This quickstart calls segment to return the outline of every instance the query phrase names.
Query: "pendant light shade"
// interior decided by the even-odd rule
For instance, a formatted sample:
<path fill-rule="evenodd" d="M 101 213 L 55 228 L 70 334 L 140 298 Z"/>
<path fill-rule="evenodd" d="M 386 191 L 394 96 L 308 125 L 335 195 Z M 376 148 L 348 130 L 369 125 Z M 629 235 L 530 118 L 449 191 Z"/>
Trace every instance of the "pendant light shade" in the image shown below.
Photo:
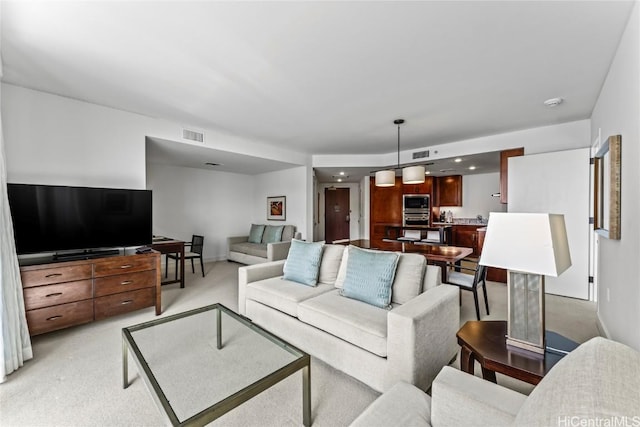
<path fill-rule="evenodd" d="M 403 184 L 417 184 L 424 183 L 425 179 L 425 170 L 424 166 L 419 165 L 415 166 L 405 167 L 402 171 L 403 180 Z"/>
<path fill-rule="evenodd" d="M 395 185 L 395 170 L 383 170 L 375 173 L 375 186 L 382 187 L 391 187 Z"/>
<path fill-rule="evenodd" d="M 419 166 L 410 166 L 403 169 L 402 168 L 403 184 L 417 184 L 424 183 L 425 179 L 425 170 L 424 166 L 417 165 Z M 375 173 L 375 186 L 382 187 L 391 187 L 395 185 L 395 170 L 392 169 L 388 170 L 383 170 Z M 396 119 L 393 123 L 397 125 L 398 131 L 397 153 L 398 157 L 398 165 L 396 169 L 400 169 L 400 125 L 404 123 L 404 119 Z"/>

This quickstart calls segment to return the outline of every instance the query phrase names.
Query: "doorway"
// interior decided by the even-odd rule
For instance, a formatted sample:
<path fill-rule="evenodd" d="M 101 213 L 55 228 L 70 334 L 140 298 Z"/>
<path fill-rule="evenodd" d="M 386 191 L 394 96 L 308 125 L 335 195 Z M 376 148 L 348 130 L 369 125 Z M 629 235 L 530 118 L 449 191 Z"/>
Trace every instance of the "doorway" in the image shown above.
<path fill-rule="evenodd" d="M 330 243 L 336 240 L 350 239 L 350 188 L 338 188 L 332 187 L 330 188 L 325 188 L 325 240 Z"/>

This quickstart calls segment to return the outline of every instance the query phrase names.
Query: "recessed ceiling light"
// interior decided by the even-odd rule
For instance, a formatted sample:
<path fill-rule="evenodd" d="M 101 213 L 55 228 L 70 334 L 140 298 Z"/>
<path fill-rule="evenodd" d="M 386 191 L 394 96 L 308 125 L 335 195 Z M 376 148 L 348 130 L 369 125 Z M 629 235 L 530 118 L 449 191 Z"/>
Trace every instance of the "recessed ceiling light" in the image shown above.
<path fill-rule="evenodd" d="M 425 170 L 425 175 L 429 175 L 431 172 L 427 170 L 426 172 Z"/>
<path fill-rule="evenodd" d="M 456 158 L 454 161 L 457 163 L 461 162 L 463 160 L 460 158 Z"/>
<path fill-rule="evenodd" d="M 342 171 L 338 173 L 340 174 L 338 175 L 344 176 L 345 174 L 346 173 Z"/>
<path fill-rule="evenodd" d="M 555 98 L 547 99 L 548 100 L 544 101 L 544 105 L 548 107 L 555 107 L 562 103 L 564 98 L 558 97 Z"/>
<path fill-rule="evenodd" d="M 471 170 L 475 170 L 476 168 L 476 166 L 469 166 L 469 168 L 467 169 Z"/>
<path fill-rule="evenodd" d="M 337 182 L 342 182 L 342 180 L 343 179 L 339 178 L 338 177 Z"/>

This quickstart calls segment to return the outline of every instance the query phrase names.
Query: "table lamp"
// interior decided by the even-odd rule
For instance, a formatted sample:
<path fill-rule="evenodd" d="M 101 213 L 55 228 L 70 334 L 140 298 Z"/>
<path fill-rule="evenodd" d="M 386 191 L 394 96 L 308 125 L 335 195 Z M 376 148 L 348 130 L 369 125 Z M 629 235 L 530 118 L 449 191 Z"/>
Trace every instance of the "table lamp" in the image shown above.
<path fill-rule="evenodd" d="M 563 215 L 540 213 L 500 213 L 492 212 L 490 216 L 479 263 L 482 265 L 507 269 L 508 304 L 507 345 L 523 349 L 544 355 L 545 349 L 545 330 L 544 275 L 557 277 L 571 266 L 569 247 Z"/>

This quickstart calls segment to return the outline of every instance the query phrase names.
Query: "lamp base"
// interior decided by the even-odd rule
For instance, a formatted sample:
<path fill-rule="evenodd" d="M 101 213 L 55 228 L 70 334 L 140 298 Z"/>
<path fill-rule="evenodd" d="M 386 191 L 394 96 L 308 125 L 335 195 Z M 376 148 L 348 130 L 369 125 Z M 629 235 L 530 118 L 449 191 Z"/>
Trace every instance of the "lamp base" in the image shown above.
<path fill-rule="evenodd" d="M 545 349 L 544 294 L 544 275 L 508 270 L 508 312 L 507 345 L 535 353 L 544 355 Z"/>
<path fill-rule="evenodd" d="M 528 352 L 532 352 L 544 357 L 545 351 L 545 347 L 539 347 L 535 344 L 523 342 L 516 339 L 511 338 L 507 335 L 506 340 L 507 346 L 518 350 L 522 349 Z"/>

